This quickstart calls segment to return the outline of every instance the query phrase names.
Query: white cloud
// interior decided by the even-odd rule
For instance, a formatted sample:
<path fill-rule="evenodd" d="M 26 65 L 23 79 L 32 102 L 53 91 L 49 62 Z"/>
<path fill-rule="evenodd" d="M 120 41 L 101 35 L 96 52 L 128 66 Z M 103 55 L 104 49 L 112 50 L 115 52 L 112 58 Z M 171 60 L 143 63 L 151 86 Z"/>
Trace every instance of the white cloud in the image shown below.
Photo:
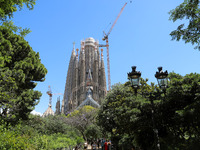
<path fill-rule="evenodd" d="M 36 115 L 42 116 L 42 113 L 38 112 L 37 113 L 34 109 L 31 113 L 31 114 Z"/>

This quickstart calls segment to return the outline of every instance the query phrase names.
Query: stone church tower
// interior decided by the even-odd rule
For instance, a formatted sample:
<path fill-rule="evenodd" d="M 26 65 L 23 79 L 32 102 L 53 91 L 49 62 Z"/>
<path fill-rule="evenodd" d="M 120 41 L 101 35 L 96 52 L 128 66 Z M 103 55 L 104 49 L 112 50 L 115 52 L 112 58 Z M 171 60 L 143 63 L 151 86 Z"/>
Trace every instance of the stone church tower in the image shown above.
<path fill-rule="evenodd" d="M 84 41 L 81 41 L 81 48 L 78 56 L 78 49 L 76 50 L 77 52 L 75 52 L 75 48 L 73 49 L 70 60 L 68 68 L 67 76 L 64 94 L 64 99 L 63 97 L 61 112 L 64 114 L 84 105 L 90 105 L 94 107 L 99 107 L 101 103 L 101 100 L 107 95 L 106 80 L 104 63 L 103 54 L 103 49 L 100 55 L 99 48 L 99 43 L 92 38 L 88 38 Z"/>

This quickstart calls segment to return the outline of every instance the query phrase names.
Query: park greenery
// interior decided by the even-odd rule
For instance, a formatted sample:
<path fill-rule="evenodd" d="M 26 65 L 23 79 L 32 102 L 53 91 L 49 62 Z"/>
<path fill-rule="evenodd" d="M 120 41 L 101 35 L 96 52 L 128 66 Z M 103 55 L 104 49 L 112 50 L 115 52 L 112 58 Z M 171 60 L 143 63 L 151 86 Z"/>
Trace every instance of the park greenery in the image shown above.
<path fill-rule="evenodd" d="M 200 50 L 200 35 L 199 37 L 200 31 L 200 11 L 199 0 L 184 0 L 184 2 L 182 3 L 174 9 L 169 12 L 170 16 L 170 21 L 171 19 L 174 23 L 175 22 L 179 20 L 182 20 L 183 23 L 178 26 L 176 30 L 173 31 L 169 34 L 172 36 L 172 40 L 177 40 L 178 42 L 181 38 L 186 43 L 191 43 L 192 45 L 196 45 L 195 48 L 196 49 Z"/>
<path fill-rule="evenodd" d="M 38 103 L 41 96 L 41 92 L 34 90 L 38 82 L 43 82 L 47 73 L 47 70 L 41 62 L 39 54 L 34 51 L 28 43 L 23 37 L 29 32 L 28 29 L 23 30 L 22 28 L 17 26 L 13 24 L 12 20 L 8 20 L 13 18 L 13 13 L 17 11 L 22 9 L 25 4 L 29 10 L 33 9 L 34 3 L 35 5 L 35 0 L 17 0 L 19 1 L 11 0 L 4 0 L 0 2 L 0 106 L 1 110 L 0 112 L 1 120 L 8 123 L 13 125 L 17 123 L 21 120 L 27 120 L 30 113 Z M 19 32 L 19 35 L 15 34 Z"/>
<path fill-rule="evenodd" d="M 200 138 L 200 110 L 200 74 L 192 73 L 184 76 L 174 73 L 169 73 L 169 85 L 164 95 L 163 91 L 152 82 L 149 86 L 147 83 L 148 80 L 141 79 L 140 86 L 137 96 L 130 85 L 130 81 L 124 84 L 116 84 L 108 94 L 99 112 L 97 119 L 99 124 L 104 132 L 109 133 L 114 144 L 116 145 L 117 149 L 130 149 L 134 147 L 135 149 L 152 150 L 157 149 L 157 144 L 160 144 L 162 150 L 177 150 L 181 149 L 188 150 L 198 150 L 200 146 L 199 142 Z"/>
<path fill-rule="evenodd" d="M 20 35 L 20 36 L 24 37 L 29 33 L 32 31 L 28 28 L 23 28 L 16 25 L 14 23 L 12 20 L 13 16 L 13 13 L 24 8 L 24 4 L 29 10 L 33 10 L 36 0 L 1 0 L 0 3 L 0 25 L 7 28 L 13 32 Z"/>
<path fill-rule="evenodd" d="M 30 115 L 29 120 L 21 122 L 14 126 L 8 125 L 7 123 L 1 122 L 0 129 L 0 149 L 3 150 L 19 150 L 17 149 L 24 150 L 42 150 L 40 149 L 46 150 L 61 149 L 65 148 L 69 150 L 70 150 L 80 143 L 83 143 L 83 139 L 75 128 L 71 127 L 64 122 L 65 119 L 61 116 L 49 116 L 44 118 L 39 116 Z"/>
<path fill-rule="evenodd" d="M 64 149 L 70 150 L 76 147 L 83 148 L 84 141 L 91 141 L 100 137 L 101 135 L 101 131 L 97 126 L 95 122 L 95 118 L 97 109 L 90 106 L 85 106 L 67 115 L 68 116 L 62 115 L 57 115 L 53 116 L 51 115 L 44 117 L 39 116 L 30 114 L 27 120 L 21 121 L 14 125 L 11 124 L 1 119 L 0 132 L 0 149 L 4 150 L 13 149 L 19 149 L 24 150 L 28 149 L 33 150 L 38 150 L 42 149 L 47 150 L 61 149 L 66 148 Z"/>
<path fill-rule="evenodd" d="M 25 4 L 27 8 L 31 10 L 34 8 L 35 2 L 37 0 L 3 0 L 1 1 L 0 2 L 0 20 L 5 20 L 9 18 L 13 18 L 13 13 L 17 11 L 18 9 L 21 10 Z"/>
<path fill-rule="evenodd" d="M 0 115 L 3 120 L 14 124 L 21 119 L 25 121 L 32 110 L 33 110 L 35 105 L 37 105 L 41 96 L 41 92 L 33 90 L 36 86 L 38 81 L 44 81 L 47 70 L 41 62 L 39 54 L 32 50 L 28 42 L 24 40 L 21 36 L 15 34 L 10 30 L 4 27 L 0 27 L 0 108 L 2 109 Z"/>
<path fill-rule="evenodd" d="M 102 137 L 101 131 L 99 127 L 96 123 L 96 118 L 98 109 L 95 108 L 91 106 L 87 106 L 87 105 L 83 107 L 78 109 L 67 115 L 66 123 L 77 129 L 81 134 L 85 141 L 91 141 L 95 139 L 98 139 Z"/>

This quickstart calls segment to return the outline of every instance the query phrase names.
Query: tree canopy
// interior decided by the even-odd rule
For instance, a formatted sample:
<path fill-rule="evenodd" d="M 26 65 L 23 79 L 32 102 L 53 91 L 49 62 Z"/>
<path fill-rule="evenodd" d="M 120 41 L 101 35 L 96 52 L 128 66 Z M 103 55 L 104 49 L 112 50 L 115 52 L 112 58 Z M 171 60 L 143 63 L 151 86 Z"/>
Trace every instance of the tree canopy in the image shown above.
<path fill-rule="evenodd" d="M 27 119 L 28 114 L 32 111 L 34 107 L 39 101 L 38 101 L 41 95 L 39 91 L 32 90 L 36 87 L 38 81 L 44 81 L 47 70 L 41 62 L 39 54 L 32 50 L 28 42 L 24 40 L 24 38 L 20 36 L 15 34 L 7 28 L 0 26 L 0 108 L 2 108 L 2 112 L 0 114 L 1 117 L 7 120 L 17 121 L 19 119 Z"/>
<path fill-rule="evenodd" d="M 67 124 L 68 124 L 76 128 L 82 135 L 85 141 L 86 140 L 93 140 L 94 138 L 98 138 L 100 135 L 101 137 L 100 130 L 97 125 L 96 127 L 95 121 L 96 113 L 97 109 L 91 106 L 88 106 L 86 105 L 68 114 L 66 120 Z M 98 132 L 98 136 L 97 134 Z"/>
<path fill-rule="evenodd" d="M 65 121 L 64 117 L 60 116 L 50 116 L 44 117 L 32 115 L 30 115 L 28 120 L 21 122 L 20 122 L 14 126 L 7 125 L 2 121 L 1 120 L 0 127 L 0 149 L 3 150 L 18 150 L 16 149 L 24 150 L 28 150 L 26 149 L 33 150 L 53 150 L 70 149 L 70 150 L 76 147 L 76 146 L 80 146 L 82 149 L 81 145 L 83 145 L 84 140 L 80 134 L 75 128 L 71 127 L 65 123 Z"/>
<path fill-rule="evenodd" d="M 176 40 L 178 41 L 181 39 L 185 41 L 185 43 L 190 43 L 197 46 L 194 47 L 200 50 L 200 13 L 199 0 L 184 0 L 184 2 L 182 3 L 174 9 L 169 12 L 170 16 L 170 20 L 171 20 L 174 22 L 178 20 L 188 20 L 187 24 L 186 22 L 182 24 L 179 25 L 176 30 L 173 31 L 169 34 L 172 36 L 172 40 Z"/>
<path fill-rule="evenodd" d="M 119 150 L 121 146 L 126 149 L 134 148 L 132 147 L 151 150 L 157 149 L 157 144 L 161 144 L 161 149 L 165 150 L 174 150 L 183 149 L 188 150 L 192 149 L 197 150 L 199 147 L 200 134 L 199 129 L 200 120 L 199 116 L 200 102 L 200 74 L 192 73 L 184 76 L 174 73 L 169 73 L 170 83 L 165 94 L 156 86 L 152 82 L 149 86 L 147 83 L 148 80 L 141 80 L 141 84 L 137 96 L 134 94 L 133 90 L 130 86 L 130 83 L 120 84 L 115 85 L 108 94 L 98 114 L 98 124 L 103 128 L 104 132 L 110 133 L 114 144 L 115 144 Z"/>

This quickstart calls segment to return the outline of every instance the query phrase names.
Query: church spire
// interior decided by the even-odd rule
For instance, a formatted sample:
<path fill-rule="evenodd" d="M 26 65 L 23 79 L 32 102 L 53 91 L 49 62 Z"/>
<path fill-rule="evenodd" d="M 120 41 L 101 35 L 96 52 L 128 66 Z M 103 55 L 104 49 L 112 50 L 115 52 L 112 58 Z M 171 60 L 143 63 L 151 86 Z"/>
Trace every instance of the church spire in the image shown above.
<path fill-rule="evenodd" d="M 93 74 L 94 82 L 97 82 L 98 84 L 98 74 L 99 70 L 98 61 L 97 46 L 95 41 L 95 48 L 94 59 L 93 70 Z"/>
<path fill-rule="evenodd" d="M 84 47 L 85 49 L 85 44 L 83 41 L 81 44 L 81 55 L 79 60 L 80 64 L 79 68 L 80 72 L 79 77 L 79 97 L 78 104 L 80 104 L 85 97 L 86 87 L 86 82 L 85 84 L 86 76 L 86 71 L 85 66 L 86 68 L 85 59 L 85 52 Z"/>
<path fill-rule="evenodd" d="M 79 49 L 77 47 L 76 51 L 77 53 L 76 54 L 74 68 L 73 74 L 73 78 L 72 93 L 72 101 L 73 99 L 72 107 L 75 107 L 76 108 L 78 103 L 77 100 L 77 95 L 78 91 L 77 93 L 78 81 L 78 53 Z"/>
<path fill-rule="evenodd" d="M 74 69 L 73 71 L 75 60 L 76 55 L 75 52 L 75 41 L 73 44 L 73 49 L 71 55 L 70 61 L 69 63 L 67 75 L 66 80 L 64 95 L 62 104 L 62 108 L 61 109 L 63 110 L 61 110 L 64 115 L 66 113 L 69 106 L 68 104 L 70 100 L 70 96 L 72 91 L 72 87 L 73 77 L 73 73 Z"/>
<path fill-rule="evenodd" d="M 99 99 L 99 88 L 98 84 L 94 84 L 97 83 L 99 83 L 99 63 L 97 49 L 97 42 L 95 42 L 95 49 L 94 56 L 93 71 L 93 84 L 94 82 L 93 87 L 93 98 L 97 100 Z"/>
<path fill-rule="evenodd" d="M 101 73 L 100 77 L 100 81 L 101 95 L 100 96 L 101 98 L 105 97 L 106 93 L 107 93 L 106 82 L 105 69 L 104 64 L 103 53 L 103 49 L 101 49 L 101 71 L 100 75 Z"/>

